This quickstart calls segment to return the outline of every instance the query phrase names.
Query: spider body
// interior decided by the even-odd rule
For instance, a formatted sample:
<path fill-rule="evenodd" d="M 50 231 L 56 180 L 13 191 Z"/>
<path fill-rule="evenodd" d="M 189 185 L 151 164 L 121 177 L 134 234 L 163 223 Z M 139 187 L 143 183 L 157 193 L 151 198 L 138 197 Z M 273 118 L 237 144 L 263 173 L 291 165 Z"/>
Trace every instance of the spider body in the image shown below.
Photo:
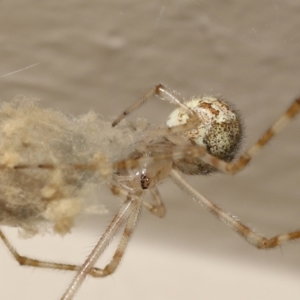
<path fill-rule="evenodd" d="M 227 226 L 234 230 L 250 244 L 259 249 L 269 249 L 282 245 L 284 242 L 300 238 L 300 230 L 277 235 L 269 238 L 259 234 L 216 205 L 188 184 L 180 174 L 206 174 L 218 170 L 228 174 L 234 174 L 244 169 L 255 155 L 300 112 L 300 96 L 290 106 L 253 146 L 233 161 L 239 148 L 242 137 L 242 127 L 239 115 L 228 103 L 218 98 L 205 96 L 184 101 L 179 94 L 159 83 L 112 122 L 93 122 L 93 127 L 85 127 L 92 115 L 82 117 L 81 122 L 68 119 L 67 116 L 54 114 L 50 111 L 37 111 L 41 117 L 33 119 L 31 130 L 20 123 L 21 115 L 9 116 L 9 110 L 0 116 L 0 132 L 3 136 L 0 140 L 0 146 L 4 146 L 0 153 L 0 173 L 2 179 L 0 189 L 6 191 L 5 198 L 0 199 L 0 206 L 9 215 L 6 219 L 0 213 L 0 222 L 5 225 L 28 227 L 28 221 L 32 216 L 32 211 L 23 206 L 26 200 L 38 208 L 33 215 L 35 220 L 33 228 L 37 228 L 40 216 L 55 223 L 54 230 L 59 233 L 63 233 L 71 228 L 73 219 L 78 213 L 77 206 L 86 195 L 85 183 L 90 191 L 91 184 L 97 187 L 97 180 L 107 185 L 113 194 L 124 197 L 124 202 L 82 266 L 36 260 L 19 255 L 0 229 L 0 237 L 19 264 L 36 267 L 76 271 L 76 275 L 61 299 L 66 300 L 72 299 L 86 276 L 103 277 L 113 273 L 119 265 L 138 220 L 143 205 L 156 216 L 161 217 L 165 216 L 165 208 L 157 186 L 169 177 L 183 191 Z M 131 121 L 119 124 L 121 120 L 155 96 L 175 106 L 175 110 L 170 116 L 166 126 L 135 126 Z M 110 262 L 103 268 L 94 267 L 97 261 L 115 235 L 123 228 L 118 246 Z M 147 191 L 152 195 L 152 201 L 148 202 L 143 198 Z M 12 133 L 12 127 L 18 135 L 23 132 L 22 138 Z M 1 127 L 1 118 L 8 122 Z M 41 120 L 47 120 L 46 126 L 40 124 Z M 37 128 L 42 130 L 38 135 L 34 134 Z M 11 189 L 11 179 L 16 180 L 14 185 Z M 56 126 L 61 118 L 63 126 Z M 34 112 L 28 112 L 25 117 L 30 116 Z M 46 141 L 52 141 L 49 148 Z M 90 137 L 85 141 L 85 135 Z M 33 200 L 28 198 L 32 194 Z"/>

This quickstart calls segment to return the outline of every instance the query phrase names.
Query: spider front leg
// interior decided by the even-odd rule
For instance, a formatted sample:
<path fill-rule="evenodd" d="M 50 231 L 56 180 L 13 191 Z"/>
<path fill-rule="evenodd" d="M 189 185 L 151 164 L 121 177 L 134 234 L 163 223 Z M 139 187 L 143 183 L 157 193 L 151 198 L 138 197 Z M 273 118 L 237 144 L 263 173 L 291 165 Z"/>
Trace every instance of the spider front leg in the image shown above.
<path fill-rule="evenodd" d="M 173 105 L 175 105 L 180 108 L 184 110 L 184 112 L 190 116 L 191 117 L 195 116 L 195 113 L 190 108 L 185 105 L 183 100 L 180 96 L 179 94 L 172 90 L 161 84 L 159 84 L 155 86 L 147 93 L 140 99 L 134 103 L 129 107 L 125 110 L 124 110 L 122 114 L 113 121 L 112 126 L 113 127 L 115 127 L 120 121 L 133 112 L 138 109 L 143 105 L 150 99 L 155 96 L 157 96 L 162 100 L 166 101 Z"/>

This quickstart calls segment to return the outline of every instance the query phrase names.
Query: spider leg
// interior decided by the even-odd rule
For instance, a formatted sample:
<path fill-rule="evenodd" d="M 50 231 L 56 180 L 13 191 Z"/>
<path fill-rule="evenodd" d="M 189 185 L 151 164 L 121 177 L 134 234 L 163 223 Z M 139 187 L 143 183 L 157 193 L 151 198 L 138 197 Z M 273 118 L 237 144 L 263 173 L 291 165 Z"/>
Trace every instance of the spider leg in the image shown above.
<path fill-rule="evenodd" d="M 153 200 L 155 204 L 149 203 L 145 201 L 143 201 L 143 205 L 153 214 L 159 217 L 159 218 L 163 218 L 165 216 L 166 212 L 165 206 L 162 200 L 159 192 L 157 188 L 155 187 L 154 187 L 150 189 L 150 192 Z"/>
<path fill-rule="evenodd" d="M 191 109 L 186 106 L 183 101 L 179 94 L 172 90 L 161 84 L 159 84 L 155 86 L 141 98 L 121 113 L 121 115 L 114 120 L 111 127 L 115 127 L 120 121 L 133 112 L 138 109 L 154 96 L 157 96 L 162 100 L 169 102 L 169 103 L 177 106 L 183 108 L 185 112 L 190 116 L 188 117 L 197 117 L 195 112 Z"/>
<path fill-rule="evenodd" d="M 118 266 L 123 256 L 130 238 L 136 225 L 142 206 L 142 199 L 135 196 L 129 196 L 117 214 L 111 222 L 109 226 L 81 267 L 62 297 L 61 300 L 68 300 L 72 299 L 74 295 L 87 275 L 91 273 L 96 277 L 104 277 L 114 272 Z M 96 269 L 93 267 L 114 236 L 123 225 L 125 227 L 119 243 L 111 261 L 102 269 Z"/>
<path fill-rule="evenodd" d="M 225 224 L 230 227 L 245 239 L 252 245 L 260 249 L 267 249 L 274 248 L 282 244 L 287 241 L 298 239 L 300 238 L 300 230 L 274 236 L 270 238 L 267 238 L 257 233 L 253 230 L 239 221 L 234 217 L 228 213 L 224 212 L 221 208 L 216 205 L 202 195 L 186 182 L 180 174 L 176 171 L 172 169 L 170 176 L 174 183 L 193 198 L 196 202 L 200 204 L 211 213 L 214 215 Z"/>
<path fill-rule="evenodd" d="M 25 266 L 29 266 L 43 268 L 56 269 L 63 270 L 78 271 L 80 267 L 80 265 L 74 265 L 70 264 L 58 263 L 43 261 L 30 258 L 20 255 L 12 245 L 3 232 L 3 231 L 0 230 L 0 237 L 6 246 L 17 262 L 21 265 Z M 100 269 L 96 268 L 94 268 L 90 271 L 89 275 L 95 276 L 94 274 L 98 273 Z"/>

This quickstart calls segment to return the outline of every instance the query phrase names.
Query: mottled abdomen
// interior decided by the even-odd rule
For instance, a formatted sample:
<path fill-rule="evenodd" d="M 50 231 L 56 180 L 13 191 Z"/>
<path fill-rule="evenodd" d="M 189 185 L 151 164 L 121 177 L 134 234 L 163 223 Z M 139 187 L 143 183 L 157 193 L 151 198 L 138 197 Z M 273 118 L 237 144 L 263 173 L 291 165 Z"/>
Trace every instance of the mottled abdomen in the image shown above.
<path fill-rule="evenodd" d="M 205 146 L 209 154 L 228 162 L 234 159 L 239 147 L 242 137 L 242 127 L 239 115 L 232 107 L 232 106 L 225 101 L 212 96 L 204 96 L 197 98 L 195 98 L 186 102 L 186 106 L 196 112 L 200 120 L 199 124 L 196 128 L 183 133 L 181 134 L 186 137 L 195 145 Z M 188 157 L 174 162 L 174 167 L 186 174 L 195 175 L 200 174 L 204 175 L 216 170 L 211 166 L 203 162 L 202 162 L 200 158 L 190 158 Z M 171 113 L 167 122 L 168 127 L 172 127 L 177 125 L 184 124 L 188 122 L 189 117 L 182 108 L 178 108 Z"/>

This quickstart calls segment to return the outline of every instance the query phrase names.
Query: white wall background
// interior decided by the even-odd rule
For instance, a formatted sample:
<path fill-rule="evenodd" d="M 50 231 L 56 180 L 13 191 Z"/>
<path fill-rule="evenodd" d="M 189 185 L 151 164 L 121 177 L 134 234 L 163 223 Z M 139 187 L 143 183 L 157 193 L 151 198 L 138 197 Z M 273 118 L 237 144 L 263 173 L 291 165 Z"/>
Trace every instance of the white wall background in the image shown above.
<path fill-rule="evenodd" d="M 0 2 L 0 77 L 0 100 L 7 101 L 20 94 L 42 98 L 44 107 L 52 107 L 77 115 L 92 109 L 104 115 L 116 115 L 155 84 L 162 82 L 182 93 L 186 97 L 203 93 L 220 94 L 234 103 L 243 116 L 246 129 L 244 149 L 253 143 L 262 133 L 287 107 L 300 92 L 299 72 L 300 68 L 300 2 L 295 0 L 282 0 L 178 1 L 157 0 L 149 1 L 92 0 L 62 1 L 6 0 Z M 114 275 L 104 279 L 87 279 L 75 299 L 242 299 L 298 299 L 300 290 L 300 242 L 294 242 L 275 250 L 263 251 L 256 250 L 197 205 L 170 182 L 160 188 L 168 210 L 166 218 L 159 220 L 145 211 L 119 270 Z M 300 142 L 298 117 L 287 130 L 268 145 L 263 153 L 246 170 L 234 177 L 219 175 L 191 178 L 193 186 L 225 209 L 268 236 L 300 228 L 300 191 L 299 187 L 300 159 L 299 148 Z M 72 273 L 18 267 L 5 247 L 0 245 L 0 299 L 58 299 L 73 277 Z M 108 223 L 109 218 L 99 220 L 94 218 L 79 226 L 72 235 L 64 237 L 40 237 L 24 241 L 18 241 L 16 231 L 7 231 L 20 253 L 43 259 L 81 264 Z M 167 104 L 154 101 L 133 116 L 143 115 L 153 122 L 163 122 L 171 109 Z M 35 63 L 41 63 L 36 67 L 8 76 L 2 76 Z M 109 196 L 99 195 L 100 200 Z"/>

